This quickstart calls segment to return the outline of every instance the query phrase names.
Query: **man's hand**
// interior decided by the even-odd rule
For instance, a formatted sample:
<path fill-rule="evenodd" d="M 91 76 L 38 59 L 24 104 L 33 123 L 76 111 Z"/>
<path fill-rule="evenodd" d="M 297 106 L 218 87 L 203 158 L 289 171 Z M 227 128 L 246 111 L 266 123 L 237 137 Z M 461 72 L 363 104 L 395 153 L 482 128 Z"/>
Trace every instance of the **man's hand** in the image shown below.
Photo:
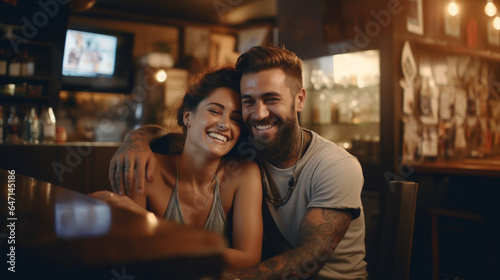
<path fill-rule="evenodd" d="M 151 135 L 147 132 L 137 130 L 129 133 L 126 137 L 124 142 L 119 148 L 112 158 L 110 163 L 109 174 L 109 178 L 113 192 L 120 194 L 132 195 L 136 192 L 141 195 L 144 191 L 146 177 L 150 183 L 152 180 L 152 175 L 155 168 L 156 162 L 154 155 L 149 145 Z"/>

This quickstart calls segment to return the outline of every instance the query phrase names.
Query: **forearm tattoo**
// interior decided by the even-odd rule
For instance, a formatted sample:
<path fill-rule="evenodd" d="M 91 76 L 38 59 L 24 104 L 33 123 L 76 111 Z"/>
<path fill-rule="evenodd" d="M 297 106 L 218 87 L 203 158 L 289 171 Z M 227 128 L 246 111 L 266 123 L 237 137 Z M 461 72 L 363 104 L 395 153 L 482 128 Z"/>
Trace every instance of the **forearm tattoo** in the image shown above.
<path fill-rule="evenodd" d="M 300 226 L 299 239 L 299 247 L 269 259 L 252 268 L 237 270 L 230 272 L 240 279 L 308 279 L 314 277 L 321 269 L 343 237 L 350 224 L 351 217 L 349 212 L 330 209 L 317 208 L 313 208 L 308 210 Z"/>

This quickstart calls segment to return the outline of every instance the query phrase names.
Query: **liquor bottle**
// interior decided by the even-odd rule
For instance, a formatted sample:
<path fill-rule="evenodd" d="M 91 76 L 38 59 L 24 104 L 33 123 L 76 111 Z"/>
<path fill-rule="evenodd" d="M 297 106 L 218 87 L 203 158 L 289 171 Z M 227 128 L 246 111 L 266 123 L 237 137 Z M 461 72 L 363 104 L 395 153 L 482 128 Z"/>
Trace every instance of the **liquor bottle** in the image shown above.
<path fill-rule="evenodd" d="M 22 126 L 23 131 L 22 134 L 22 138 L 26 144 L 27 142 L 28 144 L 30 137 L 31 133 L 30 132 L 32 119 L 31 121 L 30 116 L 30 111 L 27 107 L 26 111 Z"/>
<path fill-rule="evenodd" d="M 8 65 L 7 61 L 7 57 L 4 49 L 2 49 L 4 48 L 0 49 L 0 75 L 7 75 L 7 65 Z"/>
<path fill-rule="evenodd" d="M 9 63 L 8 71 L 8 75 L 10 76 L 20 76 L 21 72 L 21 63 L 19 57 L 17 57 L 14 53 L 14 56 L 13 54 Z"/>
<path fill-rule="evenodd" d="M 30 132 L 30 141 L 28 142 L 38 144 L 41 139 L 42 129 L 42 125 L 35 108 L 32 108 L 30 112 L 30 118 L 32 119 L 31 123 Z"/>
<path fill-rule="evenodd" d="M 2 106 L 0 106 L 0 144 L 3 143 L 4 143 L 4 129 L 5 117 L 4 115 Z"/>
<path fill-rule="evenodd" d="M 33 58 L 29 56 L 29 52 L 26 50 L 22 53 L 21 64 L 21 76 L 33 76 L 34 74 L 34 67 L 35 67 Z"/>
<path fill-rule="evenodd" d="M 47 108 L 42 114 L 42 120 L 43 142 L 48 143 L 54 142 L 55 135 L 56 121 L 54 113 L 52 107 Z"/>
<path fill-rule="evenodd" d="M 22 141 L 19 137 L 19 119 L 16 114 L 16 110 L 15 105 L 11 106 L 11 110 L 10 115 L 8 119 L 8 132 L 6 142 L 9 143 L 18 143 Z"/>

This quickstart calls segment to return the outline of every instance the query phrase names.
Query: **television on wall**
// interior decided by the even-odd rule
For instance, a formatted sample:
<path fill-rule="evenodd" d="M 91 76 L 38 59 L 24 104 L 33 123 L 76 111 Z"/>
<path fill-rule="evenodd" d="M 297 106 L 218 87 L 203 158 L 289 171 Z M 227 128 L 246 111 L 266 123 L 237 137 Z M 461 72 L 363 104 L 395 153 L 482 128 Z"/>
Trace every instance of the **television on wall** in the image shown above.
<path fill-rule="evenodd" d="M 71 27 L 67 30 L 63 56 L 62 75 L 62 89 L 69 91 L 82 91 L 101 92 L 124 93 L 130 93 L 132 89 L 133 77 L 133 60 L 132 56 L 133 42 L 133 34 L 87 27 Z"/>

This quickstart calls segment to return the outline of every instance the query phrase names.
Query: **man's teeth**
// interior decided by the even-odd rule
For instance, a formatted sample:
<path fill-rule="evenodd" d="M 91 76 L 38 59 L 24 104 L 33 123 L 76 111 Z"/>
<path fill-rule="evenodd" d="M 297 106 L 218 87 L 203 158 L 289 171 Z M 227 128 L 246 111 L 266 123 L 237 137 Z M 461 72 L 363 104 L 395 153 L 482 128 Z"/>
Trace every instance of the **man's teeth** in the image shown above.
<path fill-rule="evenodd" d="M 223 136 L 223 135 L 212 132 L 211 133 L 207 134 L 211 137 L 218 140 L 223 142 L 227 142 L 228 141 L 227 137 Z"/>
<path fill-rule="evenodd" d="M 273 126 L 269 124 L 267 125 L 255 125 L 255 126 L 258 130 L 262 130 L 271 128 Z"/>

